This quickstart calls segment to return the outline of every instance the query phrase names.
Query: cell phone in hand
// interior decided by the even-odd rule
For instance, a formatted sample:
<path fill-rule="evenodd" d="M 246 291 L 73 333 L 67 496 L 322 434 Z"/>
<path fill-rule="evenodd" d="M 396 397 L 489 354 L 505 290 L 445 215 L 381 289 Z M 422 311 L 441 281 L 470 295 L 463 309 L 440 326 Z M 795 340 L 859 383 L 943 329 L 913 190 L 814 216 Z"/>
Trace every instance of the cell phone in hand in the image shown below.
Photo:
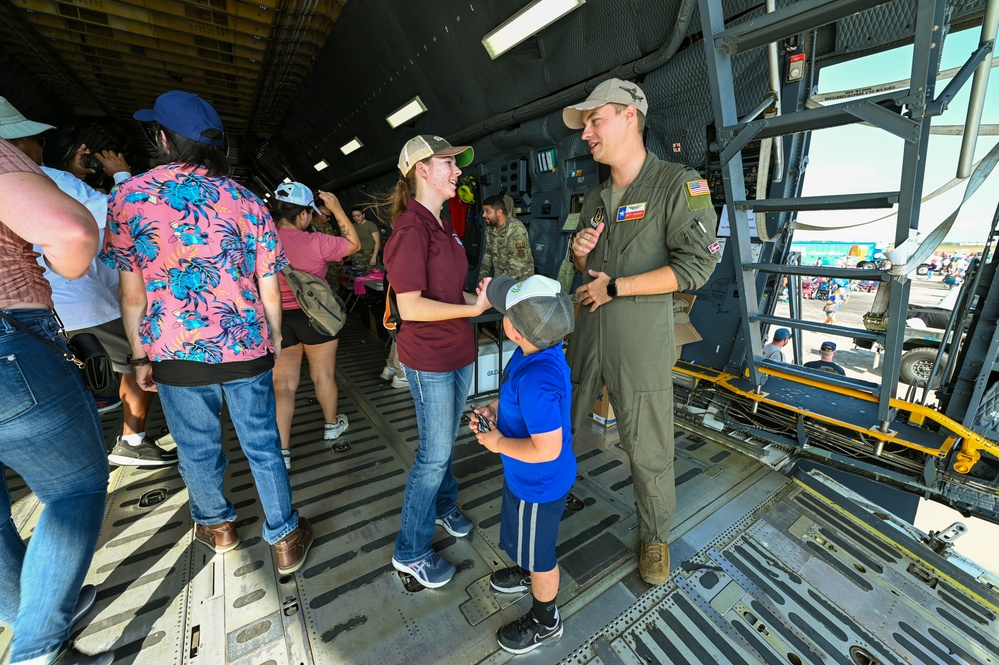
<path fill-rule="evenodd" d="M 490 431 L 490 421 L 480 414 L 477 414 L 478 418 L 477 423 L 477 431 L 480 433 L 485 433 Z"/>

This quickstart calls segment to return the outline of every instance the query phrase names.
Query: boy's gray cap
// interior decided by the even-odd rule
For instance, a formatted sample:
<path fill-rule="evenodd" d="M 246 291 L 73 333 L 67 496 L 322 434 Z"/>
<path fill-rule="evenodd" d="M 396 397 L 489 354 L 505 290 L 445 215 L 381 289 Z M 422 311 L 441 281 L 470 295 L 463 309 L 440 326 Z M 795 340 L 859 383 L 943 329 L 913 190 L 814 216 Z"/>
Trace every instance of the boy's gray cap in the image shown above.
<path fill-rule="evenodd" d="M 574 330 L 574 316 L 572 303 L 568 295 L 563 291 L 559 282 L 545 276 L 535 275 L 521 282 L 508 275 L 500 275 L 492 279 L 487 287 L 487 296 L 493 307 L 508 317 L 513 327 L 538 349 L 545 349 L 555 345 Z"/>
<path fill-rule="evenodd" d="M 648 116 L 648 102 L 645 94 L 637 84 L 617 78 L 613 78 L 600 83 L 582 103 L 566 107 L 563 111 L 563 122 L 569 129 L 580 129 L 584 128 L 583 117 L 583 112 L 594 109 L 609 103 L 614 103 L 627 105 L 632 104 L 644 115 Z"/>

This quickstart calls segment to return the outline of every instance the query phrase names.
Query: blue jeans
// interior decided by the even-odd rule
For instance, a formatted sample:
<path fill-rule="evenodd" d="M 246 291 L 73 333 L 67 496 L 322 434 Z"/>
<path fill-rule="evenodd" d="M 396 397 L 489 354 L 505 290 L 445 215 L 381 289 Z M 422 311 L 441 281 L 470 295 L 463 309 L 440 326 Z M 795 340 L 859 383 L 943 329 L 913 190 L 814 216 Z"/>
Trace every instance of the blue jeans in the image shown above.
<path fill-rule="evenodd" d="M 201 386 L 182 387 L 157 384 L 165 417 L 177 446 L 180 472 L 188 488 L 190 508 L 195 522 L 204 525 L 235 521 L 237 513 L 223 491 L 224 472 L 228 461 L 222 449 L 222 425 L 220 416 L 224 396 L 240 444 L 247 458 L 258 491 L 265 516 L 263 538 L 272 545 L 298 527 L 298 512 L 292 509 L 290 483 L 280 450 L 280 436 L 277 428 L 272 375 L 271 369 L 254 377 Z"/>
<path fill-rule="evenodd" d="M 471 381 L 473 364 L 452 372 L 427 372 L 415 370 L 403 365 L 415 405 L 420 439 L 418 451 L 410 472 L 404 494 L 401 515 L 401 530 L 396 542 L 394 558 L 401 563 L 408 564 L 421 560 L 434 551 L 431 545 L 437 517 L 445 517 L 456 511 L 455 503 L 458 493 L 458 485 L 452 466 L 454 446 Z"/>
<path fill-rule="evenodd" d="M 104 437 L 93 399 L 84 386 L 78 369 L 41 341 L 0 319 L 0 621 L 13 626 L 12 664 L 56 652 L 68 637 L 73 612 L 96 546 L 104 514 L 109 472 Z M 18 472 L 44 506 L 27 549 L 18 534 L 11 518 L 11 501 L 3 475 L 4 466 Z M 52 313 L 45 310 L 6 310 L 8 314 L 36 332 L 64 347 Z"/>

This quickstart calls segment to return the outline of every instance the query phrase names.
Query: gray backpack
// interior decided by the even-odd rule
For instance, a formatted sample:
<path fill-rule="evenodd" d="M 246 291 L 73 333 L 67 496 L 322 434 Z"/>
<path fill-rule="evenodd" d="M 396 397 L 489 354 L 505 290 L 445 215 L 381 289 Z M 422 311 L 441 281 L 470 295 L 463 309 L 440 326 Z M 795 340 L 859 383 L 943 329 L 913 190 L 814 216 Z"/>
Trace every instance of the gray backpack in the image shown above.
<path fill-rule="evenodd" d="M 301 308 L 309 318 L 310 324 L 316 331 L 329 336 L 336 336 L 342 328 L 346 319 L 346 308 L 343 301 L 329 286 L 325 281 L 306 272 L 294 269 L 289 266 L 282 269 L 282 273 Z"/>

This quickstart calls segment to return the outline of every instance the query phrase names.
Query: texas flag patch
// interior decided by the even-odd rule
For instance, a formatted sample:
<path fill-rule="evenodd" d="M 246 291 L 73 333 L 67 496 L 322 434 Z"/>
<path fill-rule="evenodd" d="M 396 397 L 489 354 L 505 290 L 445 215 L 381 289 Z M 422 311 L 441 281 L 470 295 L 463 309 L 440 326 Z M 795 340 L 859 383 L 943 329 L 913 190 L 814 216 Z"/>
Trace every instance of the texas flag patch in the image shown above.
<path fill-rule="evenodd" d="M 616 221 L 619 222 L 629 221 L 643 218 L 646 211 L 647 202 L 640 203 L 623 206 L 618 208 Z"/>

